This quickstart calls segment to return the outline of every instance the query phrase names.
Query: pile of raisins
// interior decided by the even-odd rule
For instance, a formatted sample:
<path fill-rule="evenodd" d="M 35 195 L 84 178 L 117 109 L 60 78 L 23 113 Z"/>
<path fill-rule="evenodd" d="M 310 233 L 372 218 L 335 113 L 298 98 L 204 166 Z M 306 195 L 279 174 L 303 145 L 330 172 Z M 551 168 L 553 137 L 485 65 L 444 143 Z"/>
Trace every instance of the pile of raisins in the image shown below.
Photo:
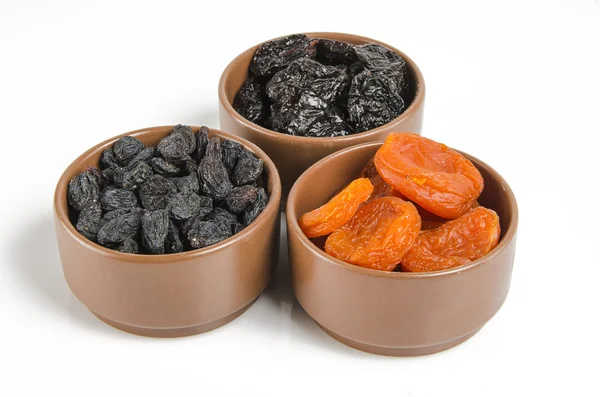
<path fill-rule="evenodd" d="M 71 219 L 77 230 L 87 238 L 104 246 L 122 252 L 140 254 L 168 254 L 206 247 L 219 242 L 241 231 L 261 213 L 267 204 L 268 196 L 262 185 L 263 162 L 237 142 L 208 136 L 209 129 L 203 126 L 197 134 L 189 126 L 177 125 L 168 136 L 161 140 L 156 147 L 147 147 L 135 137 L 127 136 L 121 138 L 101 155 L 100 168 L 90 167 L 70 181 L 68 189 L 68 201 Z"/>
<path fill-rule="evenodd" d="M 255 53 L 249 68 L 249 76 L 237 94 L 233 105 L 235 110 L 245 118 L 266 128 L 291 135 L 315 137 L 337 137 L 367 131 L 389 122 L 400 115 L 411 103 L 415 94 L 414 78 L 404 59 L 394 52 L 378 44 L 367 44 L 356 46 L 344 42 L 326 39 L 313 39 L 301 34 L 296 34 L 262 44 Z"/>

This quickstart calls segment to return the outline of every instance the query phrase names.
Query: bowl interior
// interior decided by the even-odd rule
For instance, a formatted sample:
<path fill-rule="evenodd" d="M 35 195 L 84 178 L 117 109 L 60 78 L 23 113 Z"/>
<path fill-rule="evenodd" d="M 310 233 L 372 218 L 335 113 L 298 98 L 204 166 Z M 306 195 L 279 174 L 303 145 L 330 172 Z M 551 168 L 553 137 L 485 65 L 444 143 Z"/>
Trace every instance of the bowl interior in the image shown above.
<path fill-rule="evenodd" d="M 253 56 L 260 44 L 257 45 L 245 51 L 233 60 L 226 70 L 221 82 L 224 96 L 227 105 L 238 117 L 244 118 L 233 109 L 233 102 L 237 93 L 245 81 L 248 75 L 248 69 Z M 343 41 L 355 45 L 360 45 L 370 43 L 374 43 L 382 45 L 399 54 L 406 60 L 410 77 L 413 82 L 412 86 L 413 90 L 410 104 L 399 117 L 408 112 L 413 104 L 417 102 L 416 97 L 419 95 L 422 82 L 422 78 L 415 63 L 405 54 L 399 50 L 385 43 L 365 37 L 350 34 L 327 32 L 314 32 L 310 33 L 305 33 L 308 37 L 329 39 Z M 258 126 L 258 125 L 248 121 L 248 123 Z"/>
<path fill-rule="evenodd" d="M 115 251 L 100 245 L 86 238 L 77 231 L 71 221 L 67 200 L 67 189 L 70 180 L 89 166 L 98 166 L 102 152 L 107 148 L 112 147 L 117 140 L 124 136 L 134 136 L 148 146 L 155 146 L 172 131 L 173 126 L 162 126 L 138 130 L 116 136 L 105 141 L 89 149 L 70 164 L 61 177 L 57 185 L 55 195 L 55 210 L 59 219 L 71 233 L 77 239 L 83 244 L 89 245 L 105 254 L 114 255 L 133 255 Z M 143 257 L 149 260 L 166 256 L 171 257 L 194 254 L 210 251 L 223 247 L 251 232 L 258 223 L 264 221 L 268 213 L 276 213 L 279 209 L 279 198 L 281 194 L 281 185 L 279 179 L 279 175 L 275 166 L 268 156 L 257 146 L 239 137 L 231 135 L 215 129 L 209 129 L 209 137 L 216 136 L 238 142 L 264 161 L 263 178 L 263 185 L 269 196 L 269 200 L 265 209 L 250 225 L 240 232 L 219 243 L 200 249 L 173 254 L 155 255 L 134 255 L 137 257 Z M 194 132 L 198 132 L 199 126 L 190 126 Z"/>
<path fill-rule="evenodd" d="M 323 159 L 307 170 L 296 182 L 288 198 L 288 218 L 291 214 L 292 224 L 288 226 L 301 235 L 310 245 L 333 261 L 344 263 L 328 255 L 304 236 L 298 225 L 298 219 L 305 213 L 321 206 L 358 176 L 365 163 L 375 154 L 381 143 L 371 143 L 354 146 L 336 153 Z M 501 232 L 500 242 L 509 233 L 513 233 L 516 226 L 517 207 L 513 193 L 502 177 L 494 170 L 486 164 L 470 155 L 463 153 L 480 171 L 484 179 L 484 189 L 479 199 L 480 205 L 495 210 L 500 218 Z M 352 265 L 346 265 L 355 268 L 360 268 Z"/>

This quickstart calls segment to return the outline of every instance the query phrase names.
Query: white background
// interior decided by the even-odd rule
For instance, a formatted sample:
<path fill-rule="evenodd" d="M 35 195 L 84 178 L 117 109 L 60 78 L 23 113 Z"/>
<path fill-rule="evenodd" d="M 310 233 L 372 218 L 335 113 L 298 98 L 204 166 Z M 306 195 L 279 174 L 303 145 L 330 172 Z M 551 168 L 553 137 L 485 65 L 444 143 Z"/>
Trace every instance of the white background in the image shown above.
<path fill-rule="evenodd" d="M 600 64 L 600 4 L 597 0 L 484 1 L 391 1 L 387 6 L 371 0 L 358 2 L 286 1 L 204 2 L 45 1 L 3 0 L 0 6 L 0 395 L 116 396 L 121 395 L 166 396 L 189 395 L 393 395 L 411 396 L 547 394 L 598 395 L 600 278 L 599 242 Z M 62 276 L 51 219 L 53 188 L 64 168 L 87 148 L 116 134 L 148 126 L 182 123 L 218 127 L 217 84 L 222 70 L 233 57 L 258 42 L 291 32 L 342 31 L 379 39 L 405 51 L 422 69 L 427 87 L 424 134 L 479 157 L 497 169 L 515 190 L 520 208 L 518 244 L 511 290 L 502 310 L 471 340 L 446 352 L 419 358 L 386 358 L 355 351 L 326 336 L 300 308 L 291 294 L 284 265 L 275 282 L 243 317 L 216 331 L 188 338 L 159 340 L 137 337 L 113 329 L 97 320 L 70 292 Z"/>

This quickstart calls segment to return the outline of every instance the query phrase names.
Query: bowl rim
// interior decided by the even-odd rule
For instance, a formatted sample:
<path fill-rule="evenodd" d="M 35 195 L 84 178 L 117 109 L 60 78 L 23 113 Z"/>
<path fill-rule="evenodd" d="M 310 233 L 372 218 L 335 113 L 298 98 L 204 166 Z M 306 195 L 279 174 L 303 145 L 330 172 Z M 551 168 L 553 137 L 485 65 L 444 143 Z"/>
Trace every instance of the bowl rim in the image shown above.
<path fill-rule="evenodd" d="M 284 139 L 291 143 L 296 142 L 322 142 L 324 143 L 329 141 L 344 142 L 362 141 L 369 137 L 375 136 L 389 130 L 393 124 L 399 124 L 403 122 L 420 109 L 424 100 L 425 92 L 425 84 L 423 75 L 417 64 L 408 56 L 403 52 L 392 46 L 380 41 L 363 36 L 340 32 L 309 32 L 305 33 L 291 33 L 294 34 L 304 34 L 312 38 L 316 38 L 337 35 L 344 37 L 350 37 L 370 43 L 379 44 L 393 51 L 402 57 L 414 72 L 417 85 L 417 89 L 412 102 L 399 116 L 380 126 L 369 130 L 345 136 L 331 137 L 313 137 L 290 135 L 265 128 L 248 120 L 239 114 L 233 107 L 232 103 L 227 100 L 225 84 L 232 72 L 233 67 L 244 57 L 249 53 L 254 53 L 259 46 L 266 42 L 289 36 L 285 35 L 263 41 L 237 55 L 226 67 L 222 73 L 218 85 L 218 95 L 220 103 L 230 116 L 245 127 L 245 128 L 255 130 L 274 139 Z"/>
<path fill-rule="evenodd" d="M 448 269 L 428 272 L 390 272 L 367 268 L 347 263 L 328 254 L 309 240 L 301 230 L 293 209 L 298 196 L 298 185 L 315 173 L 326 163 L 336 158 L 344 156 L 351 152 L 369 147 L 380 147 L 384 142 L 368 142 L 349 147 L 338 151 L 322 159 L 310 167 L 297 179 L 289 193 L 286 208 L 286 222 L 288 233 L 295 233 L 302 244 L 310 251 L 328 265 L 337 266 L 363 275 L 394 279 L 407 279 L 440 277 L 453 275 L 476 268 L 491 259 L 499 255 L 510 243 L 515 238 L 518 222 L 518 206 L 513 191 L 503 177 L 494 169 L 484 162 L 473 156 L 461 151 L 453 149 L 485 168 L 502 187 L 506 194 L 511 210 L 511 214 L 507 229 L 496 247 L 482 257 L 467 264 Z"/>
<path fill-rule="evenodd" d="M 153 134 L 167 134 L 175 125 L 165 125 L 139 129 L 117 135 L 100 142 L 87 150 L 70 163 L 60 177 L 56 185 L 53 204 L 55 217 L 68 234 L 81 246 L 103 256 L 130 262 L 154 264 L 165 264 L 198 258 L 216 251 L 222 250 L 246 238 L 270 218 L 277 215 L 279 210 L 282 190 L 281 182 L 277 168 L 268 155 L 256 145 L 243 138 L 227 133 L 215 128 L 209 128 L 209 134 L 238 142 L 251 151 L 263 161 L 268 174 L 267 188 L 271 191 L 266 207 L 256 219 L 241 231 L 218 243 L 204 248 L 169 254 L 137 254 L 125 253 L 110 249 L 90 240 L 78 232 L 68 217 L 67 192 L 68 185 L 71 179 L 69 176 L 78 173 L 74 170 L 81 167 L 81 163 L 86 161 L 90 156 L 111 146 L 120 138 L 126 136 L 138 137 L 142 135 Z M 196 132 L 201 127 L 189 125 Z"/>

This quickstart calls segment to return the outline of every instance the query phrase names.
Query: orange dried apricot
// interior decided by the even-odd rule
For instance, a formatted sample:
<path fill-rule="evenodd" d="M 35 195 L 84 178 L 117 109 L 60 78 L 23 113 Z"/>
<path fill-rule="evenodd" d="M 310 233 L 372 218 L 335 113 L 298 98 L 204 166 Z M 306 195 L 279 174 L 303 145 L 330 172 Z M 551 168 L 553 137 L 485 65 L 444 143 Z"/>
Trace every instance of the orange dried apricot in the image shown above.
<path fill-rule="evenodd" d="M 334 231 L 327 239 L 325 245 L 325 251 L 329 254 L 346 262 L 368 268 L 389 271 L 393 270 L 402 259 L 417 237 L 421 225 L 421 221 L 415 206 L 411 203 L 396 197 L 381 197 L 365 203 L 346 224 Z"/>
<path fill-rule="evenodd" d="M 468 212 L 457 219 L 449 221 L 435 229 L 421 232 L 413 245 L 406 254 L 401 264 L 402 271 L 417 272 L 424 272 L 448 269 L 471 262 L 485 255 L 497 245 L 500 234 L 499 216 L 492 210 L 480 206 Z"/>
<path fill-rule="evenodd" d="M 353 181 L 339 193 L 322 206 L 312 211 L 306 213 L 300 218 L 299 223 L 301 229 L 308 238 L 313 238 L 329 234 L 350 220 L 358 208 L 360 204 L 366 201 L 373 191 L 373 186 L 368 178 L 360 178 Z"/>
<path fill-rule="evenodd" d="M 398 197 L 402 199 L 406 199 L 403 195 L 386 182 L 383 179 L 379 174 L 375 166 L 373 156 L 361 170 L 360 177 L 369 178 L 373 185 L 374 189 L 369 199 L 370 200 L 381 197 L 390 196 Z"/>
<path fill-rule="evenodd" d="M 471 209 L 474 202 L 479 196 L 483 189 L 484 182 L 480 173 L 474 165 L 461 154 L 444 145 L 411 133 L 395 133 L 388 136 L 384 143 L 377 152 L 375 158 L 375 165 L 382 179 L 409 199 L 433 214 L 449 219 L 457 218 Z"/>

